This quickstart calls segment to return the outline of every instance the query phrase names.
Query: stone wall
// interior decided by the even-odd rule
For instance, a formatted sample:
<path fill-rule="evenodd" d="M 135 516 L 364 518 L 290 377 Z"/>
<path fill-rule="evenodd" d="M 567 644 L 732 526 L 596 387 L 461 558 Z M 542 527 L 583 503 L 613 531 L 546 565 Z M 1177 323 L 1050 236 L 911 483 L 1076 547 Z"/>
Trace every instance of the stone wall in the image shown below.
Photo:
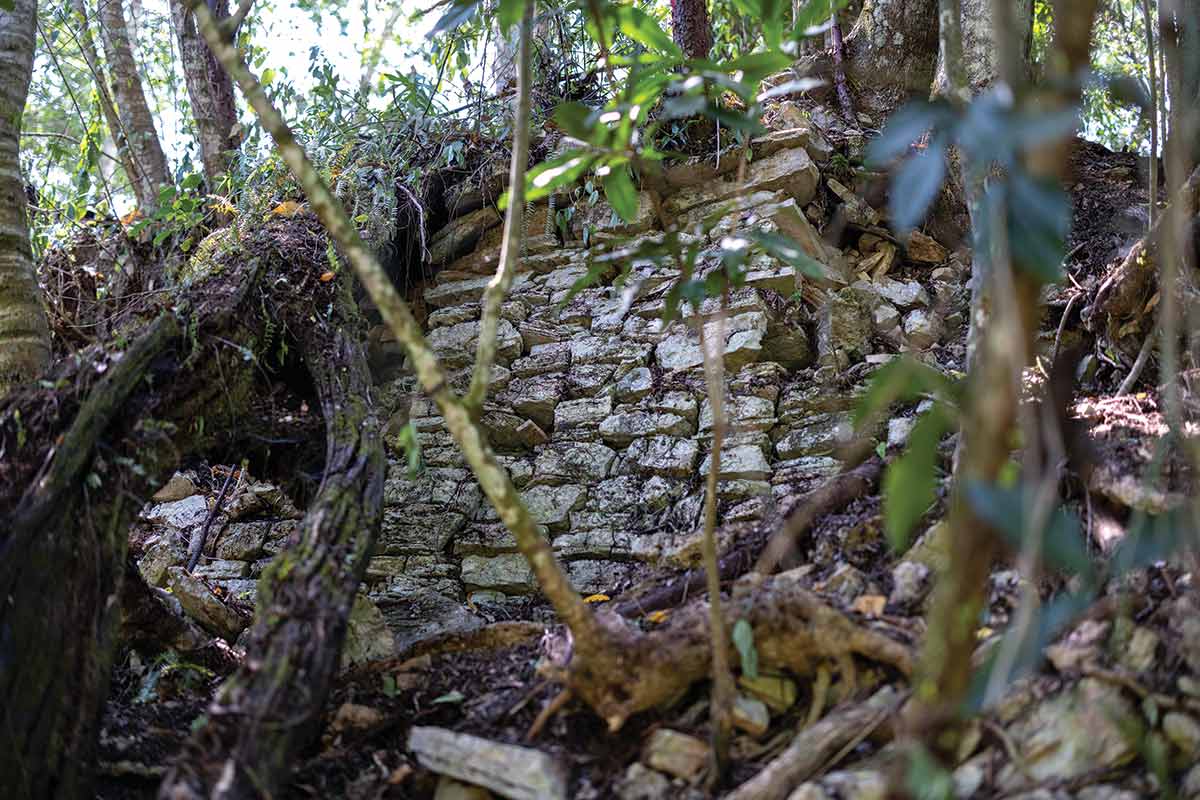
<path fill-rule="evenodd" d="M 712 267 L 720 237 L 759 227 L 786 233 L 828 269 L 829 279 L 815 282 L 763 253 L 750 258 L 745 284 L 731 295 L 724 343 L 730 435 L 722 453 L 719 498 L 724 537 L 771 512 L 778 499 L 804 490 L 840 468 L 834 451 L 851 433 L 850 411 L 869 371 L 908 348 L 945 365 L 961 356 L 961 346 L 946 347 L 962 326 L 963 268 L 952 261 L 937 243 L 920 236 L 903 248 L 878 224 L 878 214 L 841 182 L 822 179 L 818 165 L 832 150 L 818 130 L 803 125 L 757 139 L 744 186 L 733 180 L 733 160 L 680 164 L 650 178 L 634 223 L 623 223 L 603 204 L 576 208 L 576 229 L 590 224 L 590 249 L 538 235 L 529 241 L 500 324 L 498 357 L 482 423 L 579 592 L 614 594 L 645 565 L 695 563 L 713 421 L 704 383 L 696 323 L 712 325 L 716 306 L 710 302 L 674 324 L 663 324 L 664 297 L 680 273 L 636 258 L 637 245 L 672 224 L 706 247 L 699 263 Z M 425 470 L 410 479 L 403 452 L 395 452 L 387 484 L 385 528 L 368 575 L 369 590 L 402 645 L 433 630 L 472 628 L 486 615 L 537 591 L 529 571 L 444 429 L 436 409 L 385 350 L 374 355 L 395 413 L 391 430 L 411 421 L 419 433 Z M 456 256 L 424 292 L 430 343 L 465 387 L 479 329 L 480 299 L 498 260 L 499 229 L 495 215 L 477 215 L 483 229 L 462 217 L 432 239 L 437 252 Z M 843 217 L 855 215 L 848 249 L 841 251 L 818 233 L 831 208 Z M 590 269 L 601 278 L 591 287 L 569 294 Z M 695 233 L 701 220 L 719 218 L 706 239 Z M 897 444 L 907 429 L 901 424 L 890 433 Z M 471 244 L 448 248 L 447 237 Z"/>

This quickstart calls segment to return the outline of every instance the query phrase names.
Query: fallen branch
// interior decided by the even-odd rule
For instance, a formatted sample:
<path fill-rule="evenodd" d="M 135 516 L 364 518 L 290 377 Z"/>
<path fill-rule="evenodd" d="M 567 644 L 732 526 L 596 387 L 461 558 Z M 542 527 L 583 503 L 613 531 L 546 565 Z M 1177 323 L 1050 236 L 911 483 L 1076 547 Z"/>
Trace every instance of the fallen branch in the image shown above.
<path fill-rule="evenodd" d="M 786 749 L 751 779 L 726 796 L 724 800 L 783 800 L 801 783 L 819 773 L 850 744 L 861 741 L 897 712 L 906 695 L 889 686 L 881 689 L 866 702 L 835 711 L 815 724 L 800 731 Z"/>
<path fill-rule="evenodd" d="M 805 535 L 818 517 L 844 505 L 874 490 L 882 474 L 883 460 L 877 456 L 872 456 L 854 469 L 836 476 L 802 499 L 787 519 L 785 526 L 772 537 L 755 567 L 755 571 L 764 574 L 772 573 L 784 557 L 796 547 L 801 537 Z"/>
<path fill-rule="evenodd" d="M 873 457 L 852 470 L 832 477 L 819 487 L 796 500 L 782 532 L 775 535 L 787 537 L 778 545 L 784 552 L 796 546 L 815 520 L 874 490 L 882 471 L 882 461 Z M 690 596 L 698 593 L 706 586 L 706 571 L 697 568 L 681 574 L 641 596 L 624 599 L 612 606 L 615 613 L 627 617 L 641 615 L 676 606 Z M 762 562 L 755 568 L 755 562 L 768 544 L 769 529 L 761 528 L 721 558 L 719 564 L 719 575 L 722 582 L 734 580 L 754 569 L 765 574 L 775 569 L 764 570 Z"/>

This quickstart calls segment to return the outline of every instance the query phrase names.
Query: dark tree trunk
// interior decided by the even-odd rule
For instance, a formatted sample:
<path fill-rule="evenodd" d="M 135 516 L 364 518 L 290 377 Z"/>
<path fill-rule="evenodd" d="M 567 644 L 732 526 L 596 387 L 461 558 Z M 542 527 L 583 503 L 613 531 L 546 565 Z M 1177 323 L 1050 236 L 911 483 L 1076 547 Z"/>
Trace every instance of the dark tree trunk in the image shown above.
<path fill-rule="evenodd" d="M 370 378 L 362 342 L 344 320 L 334 319 L 310 326 L 301 346 L 315 384 L 327 427 L 327 454 L 323 483 L 297 535 L 264 576 L 263 586 L 271 589 L 260 596 L 244 662 L 219 690 L 208 711 L 208 722 L 191 736 L 180 763 L 164 778 L 160 798 L 251 798 L 283 796 L 296 757 L 318 734 L 326 695 L 338 667 L 346 624 L 381 523 L 383 486 L 386 469 L 379 422 L 369 402 Z M 286 327 L 302 330 L 308 314 L 298 314 Z"/>
<path fill-rule="evenodd" d="M 1168 135 L 1164 150 L 1167 155 L 1167 185 L 1172 190 L 1181 185 L 1200 162 L 1200 12 L 1193 3 L 1176 0 L 1164 0 L 1160 14 L 1161 39 L 1166 59 L 1166 88 L 1170 100 L 1169 105 Z"/>
<path fill-rule="evenodd" d="M 671 0 L 672 37 L 688 59 L 708 59 L 713 43 L 712 29 L 705 0 Z"/>
<path fill-rule="evenodd" d="M 120 613 L 119 598 L 125 561 L 127 529 L 143 498 L 169 475 L 179 452 L 206 444 L 195 438 L 188 416 L 209 403 L 209 431 L 223 428 L 220 368 L 234 387 L 253 378 L 249 367 L 236 364 L 240 357 L 215 355 L 189 367 L 182 364 L 188 350 L 186 329 L 195 321 L 197 337 L 220 329 L 222 337 L 235 336 L 220 301 L 236 307 L 253 277 L 245 274 L 208 286 L 215 302 L 197 304 L 178 318 L 168 311 L 154 318 L 123 352 L 98 346 L 50 375 L 71 389 L 27 391 L 16 394 L 0 410 L 0 448 L 6 455 L 0 502 L 0 642 L 0 797 L 73 798 L 86 796 L 100 710 L 106 696 Z M 100 365 L 108 368 L 96 379 Z"/>
<path fill-rule="evenodd" d="M 328 464 L 318 499 L 281 557 L 293 574 L 262 595 L 276 623 L 260 622 L 250 643 L 250 664 L 293 664 L 293 672 L 272 671 L 275 686 L 287 693 L 291 712 L 307 723 L 299 729 L 271 725 L 267 714 L 239 723 L 255 731 L 255 753 L 246 756 L 249 769 L 286 761 L 311 731 L 332 670 L 337 664 L 344 625 L 381 516 L 383 452 L 367 388 L 358 320 L 342 282 L 320 283 L 311 264 L 293 264 L 295 252 L 325 252 L 324 235 L 311 218 L 275 222 L 217 256 L 220 268 L 182 294 L 172 310 L 127 316 L 128 346 L 98 345 L 51 370 L 50 378 L 65 389 L 25 389 L 0 405 L 0 571 L 0 735 L 0 798 L 75 798 L 87 795 L 100 710 L 105 699 L 120 617 L 127 528 L 145 498 L 167 479 L 183 455 L 233 447 L 255 422 L 254 398 L 265 394 L 259 384 L 270 356 L 273 330 L 304 331 L 298 346 L 321 400 L 328 432 Z M 238 676 L 243 708 L 267 708 L 256 676 Z M 315 306 L 335 310 L 315 323 L 309 319 Z M 280 770 L 259 773 L 277 786 Z"/>
<path fill-rule="evenodd" d="M 210 191 L 218 191 L 218 178 L 228 170 L 229 152 L 238 148 L 240 140 L 233 85 L 229 75 L 218 62 L 197 30 L 194 16 L 184 0 L 171 0 L 171 14 L 177 37 L 200 150 Z M 215 0 L 210 4 L 216 17 L 221 20 L 229 18 L 229 0 Z"/>

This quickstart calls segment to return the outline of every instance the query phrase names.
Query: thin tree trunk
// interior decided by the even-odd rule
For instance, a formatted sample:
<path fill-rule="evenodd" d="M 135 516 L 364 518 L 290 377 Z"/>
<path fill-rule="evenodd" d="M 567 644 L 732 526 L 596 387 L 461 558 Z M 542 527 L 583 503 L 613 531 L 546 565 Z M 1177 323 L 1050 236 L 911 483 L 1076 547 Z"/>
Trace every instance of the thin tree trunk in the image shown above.
<path fill-rule="evenodd" d="M 213 55 L 196 28 L 195 19 L 184 0 L 170 0 L 171 15 L 178 40 L 183 68 L 209 190 L 216 192 L 220 177 L 228 171 L 230 151 L 236 150 L 240 142 L 233 84 L 228 74 Z M 230 16 L 228 0 L 216 0 L 210 5 L 217 20 L 225 20 Z"/>
<path fill-rule="evenodd" d="M 979 341 L 977 358 L 968 377 L 969 389 L 962 428 L 964 448 L 950 513 L 951 549 L 948 567 L 940 574 L 920 662 L 915 705 L 909 715 L 931 751 L 951 764 L 961 735 L 960 712 L 971 678 L 971 657 L 975 647 L 977 619 L 987 596 L 987 577 L 1000 550 L 1000 536 L 975 515 L 962 493 L 968 481 L 994 482 L 1010 456 L 1011 435 L 1017 421 L 1022 371 L 1029 361 L 1039 313 L 1040 282 L 1011 260 L 1005 236 L 993 236 L 988 275 L 995 311 Z M 1090 38 L 1097 0 L 1082 0 L 1060 6 L 1055 41 L 1060 86 L 1068 86 L 1067 77 L 1088 64 Z M 1028 171 L 1036 177 L 1060 177 L 1069 159 L 1069 138 L 1046 142 L 1027 155 Z M 995 27 L 999 48 L 1016 49 L 1012 39 L 1005 36 L 1014 28 L 1000 24 Z M 1079 98 L 1063 88 L 1051 100 L 1059 108 L 1075 103 Z M 1000 55 L 1001 69 L 1015 69 L 1017 57 Z M 989 221 L 992 230 L 1005 230 L 1002 211 Z M 997 17 L 1003 18 L 1009 9 L 1000 7 L 1009 0 L 994 0 Z M 999 75 L 1002 80 L 1016 82 L 1012 73 Z"/>
<path fill-rule="evenodd" d="M 17 0 L 12 11 L 0 11 L 0 398 L 15 386 L 32 380 L 47 366 L 50 355 L 49 330 L 40 298 L 30 245 L 25 187 L 20 171 L 19 152 L 22 118 L 31 78 L 34 53 L 37 6 L 37 0 Z"/>
<path fill-rule="evenodd" d="M 97 0 L 97 15 L 113 93 L 122 130 L 137 167 L 137 174 L 133 182 L 133 189 L 142 213 L 150 215 L 157 209 L 159 192 L 162 187 L 171 183 L 168 166 L 145 95 L 132 50 L 122 0 Z"/>
<path fill-rule="evenodd" d="M 707 0 L 671 0 L 672 38 L 688 59 L 708 59 L 713 43 L 712 29 L 706 5 Z"/>
<path fill-rule="evenodd" d="M 135 158 L 135 153 L 128 143 L 128 137 L 117 111 L 92 35 L 87 7 L 84 0 L 72 0 L 72 7 L 77 17 L 78 33 L 76 40 L 96 87 L 98 101 L 112 140 L 116 147 L 117 158 L 135 195 L 141 170 Z"/>
<path fill-rule="evenodd" d="M 522 252 L 525 232 L 525 173 L 527 168 L 529 144 L 529 126 L 521 122 L 530 118 L 532 99 L 531 41 L 532 35 L 533 3 L 529 1 L 518 32 L 517 94 L 514 104 L 514 133 L 509 175 L 509 201 L 505 218 L 499 265 L 484 294 L 475 363 L 468 392 L 464 400 L 465 407 L 476 417 L 483 408 L 497 347 L 496 343 L 501 307 L 510 290 Z M 552 214 L 547 214 L 548 225 Z"/>
<path fill-rule="evenodd" d="M 1150 0 L 1141 0 L 1141 7 L 1146 38 L 1148 71 L 1150 87 L 1150 107 L 1149 111 L 1151 134 L 1149 173 L 1148 232 L 1154 228 L 1157 207 L 1158 181 L 1158 155 L 1159 125 L 1158 121 L 1159 87 L 1156 62 L 1156 54 L 1154 38 L 1154 29 Z"/>

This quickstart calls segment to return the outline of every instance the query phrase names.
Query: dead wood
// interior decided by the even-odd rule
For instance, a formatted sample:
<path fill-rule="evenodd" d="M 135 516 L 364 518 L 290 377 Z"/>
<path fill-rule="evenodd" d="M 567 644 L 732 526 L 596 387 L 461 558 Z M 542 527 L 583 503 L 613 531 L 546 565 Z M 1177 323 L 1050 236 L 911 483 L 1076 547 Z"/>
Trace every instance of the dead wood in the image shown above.
<path fill-rule="evenodd" d="M 801 544 L 801 540 L 819 517 L 837 510 L 853 500 L 863 496 L 877 487 L 882 470 L 882 461 L 875 456 L 855 468 L 831 478 L 814 490 L 796 499 L 792 504 L 783 527 L 773 537 L 770 527 L 762 526 L 720 559 L 718 571 L 722 582 L 735 580 L 755 568 L 758 572 L 769 573 L 781 558 Z M 676 606 L 687 598 L 703 591 L 706 581 L 706 572 L 698 568 L 679 575 L 641 595 L 619 601 L 612 608 L 617 614 L 627 617 L 640 615 Z M 768 554 L 773 560 L 770 569 L 764 568 Z M 772 546 L 779 554 L 772 555 Z M 769 548 L 759 561 L 765 547 Z"/>
<path fill-rule="evenodd" d="M 296 756 L 318 736 L 326 697 L 340 662 L 341 647 L 356 594 L 380 528 L 386 467 L 380 422 L 369 399 L 371 382 L 365 356 L 365 337 L 347 286 L 334 303 L 335 313 L 316 320 L 302 309 L 285 323 L 291 330 L 305 330 L 300 346 L 319 398 L 326 425 L 327 454 L 321 487 L 298 531 L 268 568 L 260 584 L 260 594 L 242 665 L 221 687 L 207 710 L 207 723 L 192 734 L 177 764 L 167 773 L 160 790 L 160 797 L 250 798 L 280 796 L 289 779 Z"/>
<path fill-rule="evenodd" d="M 1153 227 L 1144 237 L 1134 244 L 1118 266 L 1105 277 L 1096 291 L 1092 303 L 1084 310 L 1083 318 L 1092 330 L 1101 330 L 1111 342 L 1118 343 L 1131 332 L 1140 345 L 1147 326 L 1140 321 L 1152 308 L 1148 304 L 1158 288 L 1158 271 L 1155 267 L 1158 250 L 1161 245 L 1168 213 L 1159 215 Z M 1182 204 L 1186 217 L 1192 220 L 1200 211 L 1200 168 L 1193 171 L 1172 202 Z"/>
<path fill-rule="evenodd" d="M 896 714 L 906 695 L 891 687 L 885 687 L 865 702 L 834 711 L 818 722 L 799 731 L 787 748 L 751 779 L 726 796 L 726 800 L 783 800 L 801 783 L 822 771 L 847 747 L 869 736 L 890 717 Z"/>
<path fill-rule="evenodd" d="M 603 647 L 584 650 L 565 633 L 545 644 L 548 655 L 542 670 L 581 698 L 616 731 L 631 715 L 677 698 L 695 682 L 708 676 L 711 653 L 706 602 L 696 601 L 672 613 L 665 625 L 652 631 L 643 631 L 611 609 L 597 613 Z M 802 676 L 813 674 L 818 666 L 830 660 L 843 666 L 855 655 L 892 667 L 906 677 L 912 673 L 914 657 L 909 646 L 862 625 L 785 576 L 767 577 L 753 574 L 735 586 L 732 598 L 722 608 L 727 627 L 744 618 L 752 627 L 760 665 L 766 668 L 782 668 Z"/>
<path fill-rule="evenodd" d="M 54 365 L 47 384 L 24 389 L 0 403 L 0 598 L 0 796 L 75 797 L 87 794 L 100 710 L 106 696 L 119 625 L 128 528 L 142 501 L 169 476 L 181 453 L 211 445 L 234 422 L 218 399 L 253 380 L 253 369 L 225 346 L 203 359 L 188 360 L 215 332 L 234 342 L 248 337 L 241 305 L 260 270 L 245 264 L 181 296 L 172 310 L 146 309 L 146 316 L 126 320 L 127 346 L 118 339 L 103 342 Z M 204 433 L 191 424 L 200 407 L 207 413 L 210 425 Z"/>

